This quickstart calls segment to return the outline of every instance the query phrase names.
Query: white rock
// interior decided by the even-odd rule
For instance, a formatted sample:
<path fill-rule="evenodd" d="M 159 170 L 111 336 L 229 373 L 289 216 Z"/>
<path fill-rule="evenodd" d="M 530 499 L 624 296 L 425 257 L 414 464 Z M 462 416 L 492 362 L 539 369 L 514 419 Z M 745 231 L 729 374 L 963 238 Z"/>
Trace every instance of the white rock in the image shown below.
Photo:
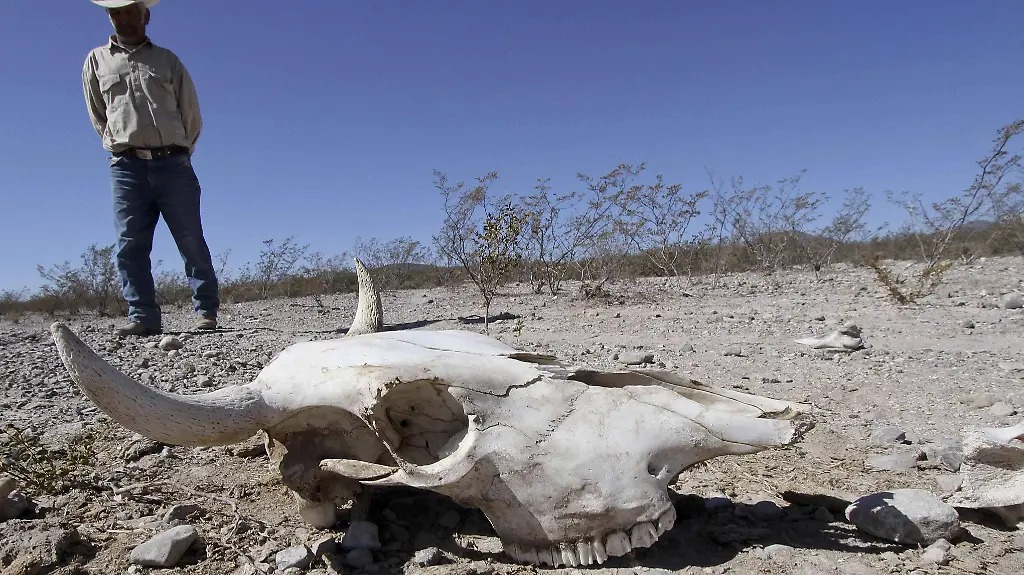
<path fill-rule="evenodd" d="M 297 568 L 304 569 L 310 566 L 314 557 L 309 548 L 304 545 L 296 545 L 285 549 L 279 552 L 275 556 L 275 562 L 278 569 L 283 570 L 291 568 Z"/>
<path fill-rule="evenodd" d="M 1003 297 L 1001 305 L 1002 309 L 1019 309 L 1024 308 L 1024 294 L 1017 292 L 1007 294 Z"/>
<path fill-rule="evenodd" d="M 178 350 L 184 347 L 184 344 L 177 338 L 175 336 L 167 335 L 162 338 L 159 343 L 158 346 L 161 350 L 166 351 Z"/>
<path fill-rule="evenodd" d="M 930 492 L 918 489 L 898 489 L 887 492 L 882 492 L 862 497 L 854 501 L 846 510 L 846 516 L 858 529 L 880 538 L 904 544 L 930 544 L 940 539 L 951 539 L 960 532 L 959 516 L 953 507 L 943 502 Z"/>
<path fill-rule="evenodd" d="M 197 529 L 190 525 L 182 525 L 163 532 L 134 548 L 131 553 L 130 558 L 133 563 L 138 565 L 156 567 L 172 567 L 179 561 L 184 553 L 198 537 Z"/>
<path fill-rule="evenodd" d="M 341 539 L 341 548 L 345 550 L 364 549 L 370 549 L 375 550 L 381 548 L 378 526 L 372 522 L 364 521 L 353 521 L 345 532 Z"/>

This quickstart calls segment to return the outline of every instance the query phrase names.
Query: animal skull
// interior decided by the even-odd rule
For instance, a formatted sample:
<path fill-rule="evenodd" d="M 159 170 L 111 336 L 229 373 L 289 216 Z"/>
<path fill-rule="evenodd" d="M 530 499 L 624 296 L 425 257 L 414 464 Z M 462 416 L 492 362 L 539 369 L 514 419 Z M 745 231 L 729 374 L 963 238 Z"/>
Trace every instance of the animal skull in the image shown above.
<path fill-rule="evenodd" d="M 563 366 L 550 356 L 519 351 L 492 338 L 465 331 L 411 331 L 374 333 L 339 339 L 294 344 L 269 363 L 252 383 L 198 395 L 169 394 L 137 383 L 97 356 L 62 323 L 55 323 L 51 330 L 64 363 L 85 394 L 117 422 L 149 438 L 174 445 L 226 445 L 265 431 L 272 460 L 281 473 L 283 483 L 299 498 L 302 517 L 323 527 L 334 523 L 335 506 L 348 503 L 366 486 L 408 486 L 435 491 L 486 514 L 511 557 L 532 564 L 587 566 L 653 543 L 677 519 L 666 488 L 683 469 L 720 455 L 752 453 L 793 443 L 811 426 L 803 405 L 714 388 L 662 371 L 607 372 Z"/>

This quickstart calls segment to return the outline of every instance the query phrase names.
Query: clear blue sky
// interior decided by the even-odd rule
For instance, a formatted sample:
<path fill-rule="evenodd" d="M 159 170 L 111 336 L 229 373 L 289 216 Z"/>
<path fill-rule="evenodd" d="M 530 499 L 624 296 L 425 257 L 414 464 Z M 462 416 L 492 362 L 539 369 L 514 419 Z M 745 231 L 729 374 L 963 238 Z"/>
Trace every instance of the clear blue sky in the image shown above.
<path fill-rule="evenodd" d="M 502 174 L 496 192 L 526 191 L 538 177 L 549 177 L 556 186 L 574 186 L 576 172 L 600 175 L 619 163 L 647 162 L 650 171 L 693 190 L 707 187 L 706 167 L 725 177 L 742 175 L 749 183 L 773 181 L 806 168 L 805 188 L 837 193 L 860 185 L 876 195 L 876 217 L 894 213 L 882 201 L 884 190 L 911 190 L 939 199 L 963 189 L 998 128 L 1024 115 L 1024 1 L 672 1 L 520 0 L 305 2 L 164 0 L 154 8 L 149 33 L 154 42 L 174 50 L 190 70 L 198 89 L 205 126 L 193 160 L 204 189 L 204 222 L 214 255 L 231 250 L 231 267 L 256 260 L 264 239 L 291 237 L 327 254 L 349 250 L 357 236 L 383 240 L 409 235 L 426 243 L 441 224 L 441 197 L 432 187 L 433 168 L 465 181 L 493 169 Z M 2 129 L 0 133 L 0 247 L 0 290 L 39 286 L 36 266 L 76 260 L 88 245 L 114 243 L 106 155 L 87 119 L 79 82 L 84 55 L 112 32 L 103 10 L 84 0 L 0 2 Z M 161 222 L 154 257 L 174 271 L 182 267 L 169 235 Z"/>

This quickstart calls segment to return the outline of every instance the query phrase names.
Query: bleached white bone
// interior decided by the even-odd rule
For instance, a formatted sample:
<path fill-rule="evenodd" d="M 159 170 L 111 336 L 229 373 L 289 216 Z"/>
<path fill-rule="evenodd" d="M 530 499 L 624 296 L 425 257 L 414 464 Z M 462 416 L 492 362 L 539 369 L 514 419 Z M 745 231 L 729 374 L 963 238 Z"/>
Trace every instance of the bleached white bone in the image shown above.
<path fill-rule="evenodd" d="M 1024 421 L 1016 425 L 1000 428 L 967 427 L 962 433 L 963 461 L 960 470 L 963 480 L 959 489 L 947 498 L 947 502 L 956 507 L 986 509 L 1000 518 L 1008 527 L 1024 529 L 1024 440 Z"/>
<path fill-rule="evenodd" d="M 356 335 L 380 332 L 383 328 L 383 308 L 380 293 L 372 277 L 361 260 L 354 258 L 355 267 L 358 285 L 358 295 L 357 310 L 351 326 L 346 335 Z"/>
<path fill-rule="evenodd" d="M 176 395 L 153 390 L 124 375 L 98 357 L 65 326 L 58 323 L 51 328 L 61 356 L 79 387 L 115 420 L 141 434 L 170 444 L 201 445 L 235 442 L 262 429 L 268 437 L 268 449 L 285 485 L 299 498 L 300 515 L 321 528 L 333 521 L 335 506 L 357 497 L 362 485 L 403 485 L 433 490 L 485 513 L 511 556 L 526 563 L 575 566 L 595 564 L 651 544 L 675 523 L 675 513 L 666 488 L 686 468 L 719 455 L 752 453 L 793 443 L 808 429 L 807 406 L 712 387 L 664 371 L 610 372 L 563 366 L 552 356 L 520 351 L 481 334 L 461 331 L 413 331 L 377 333 L 292 345 L 270 362 L 252 383 L 198 395 Z"/>
<path fill-rule="evenodd" d="M 863 348 L 864 346 L 860 328 L 854 324 L 846 324 L 839 329 L 834 331 L 828 335 L 823 337 L 808 337 L 795 340 L 798 343 L 809 346 L 815 349 L 820 349 L 836 351 L 855 351 Z"/>

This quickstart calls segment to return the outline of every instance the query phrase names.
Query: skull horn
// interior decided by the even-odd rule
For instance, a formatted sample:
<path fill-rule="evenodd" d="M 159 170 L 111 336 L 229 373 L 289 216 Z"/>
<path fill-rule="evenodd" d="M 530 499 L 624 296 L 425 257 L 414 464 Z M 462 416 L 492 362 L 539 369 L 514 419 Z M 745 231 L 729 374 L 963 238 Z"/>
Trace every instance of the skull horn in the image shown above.
<path fill-rule="evenodd" d="M 357 310 L 351 326 L 347 331 L 347 335 L 355 335 L 381 332 L 383 328 L 383 314 L 381 296 L 371 276 L 360 259 L 354 258 L 359 292 Z"/>
<path fill-rule="evenodd" d="M 103 411 L 123 426 L 150 439 L 173 445 L 202 446 L 231 444 L 252 436 L 269 420 L 272 410 L 268 407 L 259 391 L 247 386 L 232 386 L 206 394 L 186 395 L 168 393 L 148 387 L 132 379 L 102 359 L 61 322 L 55 322 L 50 329 L 61 358 L 72 378 L 89 398 Z"/>

